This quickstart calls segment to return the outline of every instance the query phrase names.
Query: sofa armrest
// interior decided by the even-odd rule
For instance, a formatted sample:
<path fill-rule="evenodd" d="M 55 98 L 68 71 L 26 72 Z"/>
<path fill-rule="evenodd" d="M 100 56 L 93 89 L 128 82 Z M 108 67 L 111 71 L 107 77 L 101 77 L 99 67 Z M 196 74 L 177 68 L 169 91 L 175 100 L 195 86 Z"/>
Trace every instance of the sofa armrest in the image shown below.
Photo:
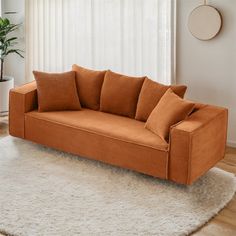
<path fill-rule="evenodd" d="M 28 112 L 37 108 L 37 97 L 36 82 L 34 81 L 30 83 L 29 83 L 17 88 L 10 90 L 9 97 L 9 133 L 13 136 L 24 138 L 24 113 Z"/>
<path fill-rule="evenodd" d="M 169 179 L 182 184 L 190 184 L 192 183 L 212 167 L 220 160 L 224 157 L 226 143 L 227 133 L 228 113 L 228 109 L 207 105 L 205 105 L 191 115 L 185 120 L 172 127 L 170 133 L 170 147 L 168 177 Z"/>

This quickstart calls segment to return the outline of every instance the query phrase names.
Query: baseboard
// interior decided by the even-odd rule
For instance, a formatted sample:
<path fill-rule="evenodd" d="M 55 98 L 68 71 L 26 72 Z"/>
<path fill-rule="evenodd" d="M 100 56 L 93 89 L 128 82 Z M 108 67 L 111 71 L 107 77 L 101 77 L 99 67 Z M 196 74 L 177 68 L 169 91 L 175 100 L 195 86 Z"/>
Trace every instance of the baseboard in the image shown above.
<path fill-rule="evenodd" d="M 232 141 L 228 140 L 227 142 L 227 146 L 236 148 L 236 141 Z"/>

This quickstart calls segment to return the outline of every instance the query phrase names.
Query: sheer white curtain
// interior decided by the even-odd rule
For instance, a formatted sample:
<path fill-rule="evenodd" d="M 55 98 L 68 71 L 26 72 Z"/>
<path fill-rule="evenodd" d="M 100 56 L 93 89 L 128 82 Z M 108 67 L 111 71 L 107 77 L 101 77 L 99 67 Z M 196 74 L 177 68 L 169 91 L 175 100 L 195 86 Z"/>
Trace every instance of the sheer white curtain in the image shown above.
<path fill-rule="evenodd" d="M 168 84 L 174 81 L 175 68 L 174 63 L 174 29 L 175 1 L 171 0 L 26 0 L 26 73 L 28 80 L 32 79 L 32 70 L 38 70 L 58 72 L 71 69 L 71 65 L 75 63 L 85 67 L 96 69 L 110 69 L 114 71 L 131 75 L 146 75 L 155 80 L 161 82 Z"/>

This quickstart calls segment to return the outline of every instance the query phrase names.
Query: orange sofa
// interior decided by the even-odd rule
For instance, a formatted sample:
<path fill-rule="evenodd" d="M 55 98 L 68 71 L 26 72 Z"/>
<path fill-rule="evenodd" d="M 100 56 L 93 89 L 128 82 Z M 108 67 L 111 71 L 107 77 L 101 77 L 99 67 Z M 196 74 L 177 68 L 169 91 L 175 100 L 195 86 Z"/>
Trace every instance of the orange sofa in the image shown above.
<path fill-rule="evenodd" d="M 66 111 L 38 112 L 36 83 L 32 82 L 10 91 L 10 96 L 9 131 L 11 135 L 28 140 L 63 151 L 133 170 L 146 174 L 164 179 L 168 179 L 178 183 L 187 185 L 191 184 L 224 157 L 227 131 L 227 109 L 209 105 L 199 104 L 188 118 L 171 127 L 169 141 L 164 141 L 157 135 L 144 128 L 144 122 L 131 118 L 84 108 L 80 111 Z"/>

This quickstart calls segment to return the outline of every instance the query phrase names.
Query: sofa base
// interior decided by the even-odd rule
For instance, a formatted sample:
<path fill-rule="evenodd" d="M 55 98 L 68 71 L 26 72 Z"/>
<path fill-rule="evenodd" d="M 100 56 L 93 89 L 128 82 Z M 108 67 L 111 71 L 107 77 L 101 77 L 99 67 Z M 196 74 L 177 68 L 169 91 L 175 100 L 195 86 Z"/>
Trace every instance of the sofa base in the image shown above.
<path fill-rule="evenodd" d="M 138 144 L 123 141 L 88 131 L 65 125 L 58 124 L 51 121 L 39 119 L 35 117 L 25 114 L 25 139 L 50 147 L 63 151 L 91 159 L 98 160 L 110 164 L 124 168 L 137 171 L 146 174 L 164 179 L 167 179 L 168 175 L 167 171 L 168 169 L 168 151 L 160 150 L 150 147 L 143 146 Z"/>

